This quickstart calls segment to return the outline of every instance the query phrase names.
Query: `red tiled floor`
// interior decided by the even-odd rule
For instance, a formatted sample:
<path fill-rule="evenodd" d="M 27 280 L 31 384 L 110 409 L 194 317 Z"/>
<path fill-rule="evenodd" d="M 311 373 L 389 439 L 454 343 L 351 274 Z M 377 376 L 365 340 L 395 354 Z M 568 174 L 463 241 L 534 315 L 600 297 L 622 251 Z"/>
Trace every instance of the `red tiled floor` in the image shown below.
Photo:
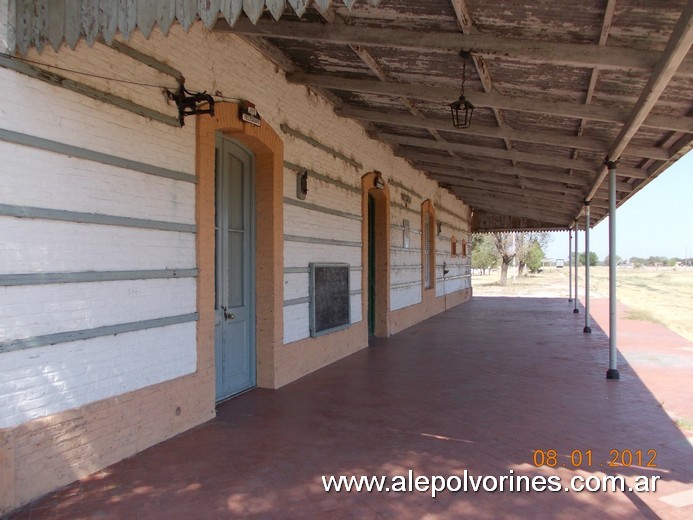
<path fill-rule="evenodd" d="M 661 395 L 654 396 L 632 368 L 621 358 L 621 382 L 607 381 L 608 339 L 595 323 L 593 335 L 583 335 L 584 315 L 575 315 L 565 299 L 527 298 L 477 298 L 391 338 L 374 340 L 372 346 L 277 391 L 256 390 L 221 405 L 217 419 L 107 469 L 97 477 L 86 478 L 17 512 L 16 518 L 511 518 L 693 518 L 693 506 L 675 507 L 659 499 L 691 488 L 693 484 L 693 447 L 661 407 Z M 429 493 L 324 493 L 321 475 L 406 475 L 410 469 L 417 475 L 462 475 L 465 469 L 473 476 L 540 475 L 559 474 L 565 484 L 573 474 L 624 474 L 631 482 L 634 475 L 653 474 L 661 476 L 657 494 L 592 493 L 444 492 L 432 499 Z M 611 449 L 657 450 L 657 469 L 606 468 Z M 560 455 L 558 469 L 534 468 L 531 457 L 535 449 L 556 449 Z M 572 469 L 569 456 L 573 450 L 593 450 L 593 468 Z M 693 402 L 689 368 L 687 385 L 680 385 L 676 393 L 684 404 Z M 637 337 L 649 334 L 665 349 L 657 330 L 645 327 Z M 647 380 L 666 377 L 669 372 L 651 373 Z M 622 343 L 630 341 L 624 329 Z M 673 391 L 664 383 L 661 392 Z"/>

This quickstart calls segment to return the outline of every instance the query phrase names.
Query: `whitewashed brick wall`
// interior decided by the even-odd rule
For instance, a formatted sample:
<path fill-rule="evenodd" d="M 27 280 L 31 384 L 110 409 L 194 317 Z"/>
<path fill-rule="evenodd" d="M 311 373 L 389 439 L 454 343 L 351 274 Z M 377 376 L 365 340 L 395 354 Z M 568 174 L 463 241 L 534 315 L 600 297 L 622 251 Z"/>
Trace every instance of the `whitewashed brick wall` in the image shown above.
<path fill-rule="evenodd" d="M 275 66 L 234 35 L 205 32 L 198 23 L 187 33 L 175 25 L 166 38 L 155 29 L 148 42 L 138 32 L 127 44 L 182 71 L 190 90 L 205 90 L 254 102 L 265 123 L 271 125 L 284 141 L 286 161 L 310 169 L 352 189 L 310 177 L 307 202 L 356 216 L 351 218 L 284 204 L 285 234 L 302 238 L 360 242 L 361 218 L 360 178 L 366 173 L 379 169 L 387 182 L 394 180 L 419 192 L 412 209 L 427 199 L 461 216 L 452 224 L 467 231 L 466 207 L 380 143 L 369 138 L 358 123 L 337 117 L 329 104 L 304 86 L 288 84 Z M 0 405 L 0 425 L 12 425 L 192 372 L 195 367 L 194 323 L 190 323 L 0 354 L 0 394 L 24 403 L 20 409 Z M 183 128 L 175 128 L 0 68 L 4 100 L 0 105 L 1 128 L 189 174 L 195 174 L 195 124 L 191 117 Z M 0 203 L 189 224 L 194 223 L 194 185 L 62 155 L 0 142 Z M 8 217 L 0 217 L 0 274 L 127 270 L 190 269 L 195 267 L 195 238 L 193 233 Z M 172 279 L 7 287 L 2 289 L 3 302 L 11 302 L 0 316 L 0 328 L 8 340 L 65 331 L 194 311 L 195 293 L 193 279 Z M 173 79 L 98 44 L 91 50 L 81 43 L 75 51 L 63 50 L 58 56 L 50 49 L 30 57 L 46 63 L 174 88 Z M 407 217 L 411 225 L 411 253 L 393 248 L 401 246 L 393 240 L 391 284 L 392 310 L 420 302 L 420 285 L 415 284 L 420 258 L 420 219 L 417 212 L 390 208 L 393 225 Z M 287 240 L 284 249 L 285 269 L 307 269 L 310 262 L 347 262 L 353 267 L 350 276 L 351 290 L 361 290 L 361 247 Z M 165 100 L 160 88 L 127 85 L 74 75 L 74 79 L 170 115 L 176 115 L 175 107 Z M 309 335 L 308 303 L 284 306 L 285 344 Z M 363 164 L 360 169 L 280 129 L 283 122 Z M 307 273 L 285 273 L 285 301 L 307 297 Z M 285 169 L 285 198 L 296 199 L 294 169 Z M 362 294 L 351 294 L 352 323 L 361 321 Z M 56 359 L 74 369 L 54 370 Z M 399 189 L 391 188 L 393 201 L 399 201 Z M 446 292 L 459 290 L 448 280 Z M 410 288 L 396 286 L 407 281 L 413 284 Z"/>
<path fill-rule="evenodd" d="M 196 368 L 195 322 L 191 322 L 0 353 L 0 428 L 12 426 L 194 372 Z M 45 150 L 0 141 L 0 204 L 189 225 L 194 225 L 194 184 L 160 177 Z M 9 102 L 0 103 L 0 128 L 194 175 L 194 129 L 175 129 L 1 68 L 0 81 Z M 189 269 L 195 268 L 195 233 L 33 218 L 0 217 L 0 275 Z M 194 278 L 173 278 L 0 286 L 0 342 L 9 346 L 14 341 L 195 313 L 196 287 Z M 112 74 L 132 74 L 121 56 L 111 66 L 102 62 L 99 51 L 66 57 L 69 66 Z M 49 50 L 39 59 L 56 60 Z"/>
<path fill-rule="evenodd" d="M 194 323 L 184 323 L 165 327 L 34 348 L 0 354 L 0 428 L 12 427 L 38 417 L 43 417 L 184 375 L 196 369 L 196 356 L 194 347 L 196 332 Z"/>

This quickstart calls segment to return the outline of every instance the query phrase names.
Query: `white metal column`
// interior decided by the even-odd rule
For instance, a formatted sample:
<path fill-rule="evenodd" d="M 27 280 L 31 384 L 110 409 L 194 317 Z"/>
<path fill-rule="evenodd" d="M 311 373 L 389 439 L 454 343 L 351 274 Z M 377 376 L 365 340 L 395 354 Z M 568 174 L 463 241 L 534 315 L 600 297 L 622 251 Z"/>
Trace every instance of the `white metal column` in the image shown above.
<path fill-rule="evenodd" d="M 569 295 L 568 302 L 573 302 L 572 289 L 572 263 L 571 259 L 572 251 L 572 228 L 569 228 L 569 248 L 568 253 L 569 276 L 568 280 L 569 290 Z"/>
<path fill-rule="evenodd" d="M 589 242 L 590 230 L 590 202 L 586 200 L 585 205 L 585 325 L 582 333 L 591 334 L 590 319 L 590 277 L 589 279 L 590 271 L 590 246 Z"/>
<path fill-rule="evenodd" d="M 578 255 L 578 239 L 579 233 L 578 220 L 575 220 L 575 241 L 574 260 L 575 264 L 574 279 L 574 306 L 573 313 L 579 313 L 578 304 L 578 268 L 579 264 Z"/>
<path fill-rule="evenodd" d="M 616 295 L 616 162 L 609 161 L 607 165 L 609 172 L 609 319 L 609 367 L 606 374 L 607 379 L 617 380 L 621 378 L 617 368 L 617 350 Z"/>

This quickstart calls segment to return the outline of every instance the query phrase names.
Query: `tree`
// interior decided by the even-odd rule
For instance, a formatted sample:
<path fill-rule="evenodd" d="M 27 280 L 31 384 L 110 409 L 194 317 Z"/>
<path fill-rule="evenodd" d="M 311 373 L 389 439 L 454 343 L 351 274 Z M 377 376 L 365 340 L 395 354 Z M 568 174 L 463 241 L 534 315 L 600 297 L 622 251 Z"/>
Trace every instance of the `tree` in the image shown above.
<path fill-rule="evenodd" d="M 595 252 L 590 252 L 590 266 L 597 266 L 599 261 L 598 256 Z M 585 253 L 583 253 L 585 252 L 579 253 L 579 265 L 585 266 Z"/>
<path fill-rule="evenodd" d="M 496 267 L 499 261 L 499 257 L 495 247 L 493 236 L 486 234 L 474 234 L 472 237 L 472 268 L 481 270 L 483 275 L 487 269 L 490 269 Z"/>
<path fill-rule="evenodd" d="M 517 254 L 516 258 L 518 263 L 518 277 L 523 275 L 525 266 L 529 267 L 529 260 L 531 254 L 536 259 L 536 246 L 542 251 L 541 260 L 544 256 L 544 250 L 550 241 L 550 234 L 543 232 L 529 232 L 527 233 L 516 233 L 516 238 Z M 535 272 L 530 268 L 530 272 Z"/>
<path fill-rule="evenodd" d="M 504 287 L 507 283 L 507 273 L 508 267 L 516 255 L 516 246 L 512 233 L 493 233 L 494 241 L 497 252 L 501 260 L 501 270 L 500 285 Z"/>
<path fill-rule="evenodd" d="M 526 264 L 531 273 L 535 273 L 539 271 L 543 264 L 543 260 L 545 255 L 543 249 L 538 241 L 533 241 L 528 249 L 527 256 L 527 260 Z"/>
<path fill-rule="evenodd" d="M 507 285 L 507 273 L 508 267 L 514 258 L 518 261 L 518 274 L 522 275 L 524 268 L 527 264 L 527 258 L 528 252 L 533 243 L 537 242 L 542 250 L 548 243 L 551 236 L 547 233 L 542 233 L 531 232 L 527 233 L 493 233 L 496 249 L 501 260 L 501 272 L 500 285 Z"/>
<path fill-rule="evenodd" d="M 603 263 L 605 266 L 609 266 L 610 257 L 608 254 L 604 259 Z M 617 266 L 621 261 L 622 260 L 620 256 L 616 255 L 615 256 Z"/>

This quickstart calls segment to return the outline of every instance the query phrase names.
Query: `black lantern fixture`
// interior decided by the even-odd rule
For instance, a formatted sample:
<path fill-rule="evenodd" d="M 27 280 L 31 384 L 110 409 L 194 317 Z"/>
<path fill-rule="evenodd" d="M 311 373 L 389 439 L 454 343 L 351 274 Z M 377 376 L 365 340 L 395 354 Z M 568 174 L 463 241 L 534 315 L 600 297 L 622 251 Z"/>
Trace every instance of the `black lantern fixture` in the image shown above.
<path fill-rule="evenodd" d="M 460 94 L 459 99 L 449 104 L 451 111 L 452 120 L 454 128 L 467 128 L 470 126 L 475 106 L 466 99 L 464 91 L 466 76 L 466 66 L 468 54 L 463 51 L 459 53 L 463 60 L 463 70 Z"/>
<path fill-rule="evenodd" d="M 214 101 L 213 97 L 205 92 L 194 92 L 188 91 L 184 86 L 186 80 L 182 77 L 179 81 L 179 88 L 174 92 L 167 89 L 165 91 L 167 98 L 175 102 L 179 112 L 179 123 L 182 128 L 184 125 L 184 117 L 189 115 L 206 114 L 214 116 Z M 208 108 L 203 109 L 198 106 L 207 102 Z"/>

